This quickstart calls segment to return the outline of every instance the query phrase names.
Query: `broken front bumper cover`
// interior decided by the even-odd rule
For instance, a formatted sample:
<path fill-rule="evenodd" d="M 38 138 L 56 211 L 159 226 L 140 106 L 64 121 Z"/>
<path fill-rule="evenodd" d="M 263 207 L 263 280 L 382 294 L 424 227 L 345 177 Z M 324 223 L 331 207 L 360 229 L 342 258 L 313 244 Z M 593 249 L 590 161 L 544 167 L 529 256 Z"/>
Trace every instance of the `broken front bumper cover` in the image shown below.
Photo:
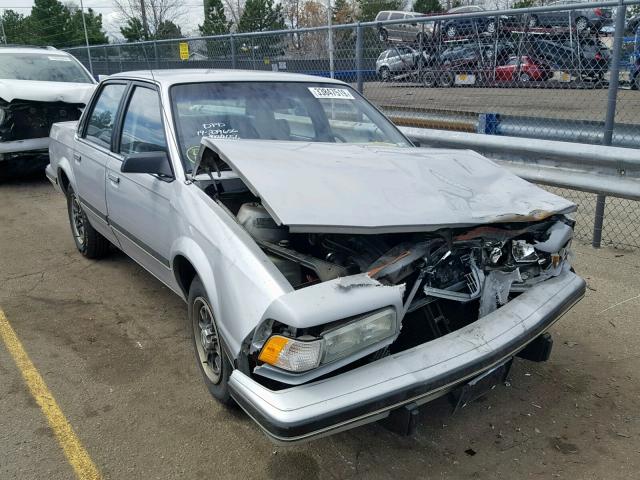
<path fill-rule="evenodd" d="M 269 390 L 238 370 L 231 374 L 229 382 L 232 397 L 261 427 L 272 440 L 281 443 L 297 442 L 332 433 L 385 418 L 391 410 L 412 402 L 423 404 L 449 392 L 457 386 L 510 358 L 545 331 L 584 296 L 586 283 L 570 271 L 533 287 L 497 310 L 462 329 L 424 344 L 327 379 L 278 391 Z"/>
<path fill-rule="evenodd" d="M 4 142 L 0 141 L 0 160 L 9 159 L 19 156 L 26 153 L 38 153 L 45 154 L 48 152 L 49 142 L 49 137 L 44 137 L 42 138 L 37 138 L 21 140 L 8 141 Z"/>

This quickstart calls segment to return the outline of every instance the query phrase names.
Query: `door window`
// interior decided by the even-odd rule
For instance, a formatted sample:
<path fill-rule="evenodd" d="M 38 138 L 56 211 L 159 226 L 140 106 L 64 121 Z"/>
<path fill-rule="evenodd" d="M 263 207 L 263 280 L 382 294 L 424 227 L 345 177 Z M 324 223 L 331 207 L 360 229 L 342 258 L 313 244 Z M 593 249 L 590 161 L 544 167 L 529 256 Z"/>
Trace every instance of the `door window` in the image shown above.
<path fill-rule="evenodd" d="M 155 90 L 137 86 L 134 90 L 125 114 L 120 145 L 120 153 L 124 155 L 136 153 L 163 151 L 167 149 L 158 94 Z"/>
<path fill-rule="evenodd" d="M 99 97 L 94 106 L 88 121 L 85 137 L 88 141 L 92 142 L 107 148 L 111 147 L 111 139 L 115 120 L 119 104 L 124 93 L 126 85 L 122 84 L 106 84 L 100 93 Z"/>

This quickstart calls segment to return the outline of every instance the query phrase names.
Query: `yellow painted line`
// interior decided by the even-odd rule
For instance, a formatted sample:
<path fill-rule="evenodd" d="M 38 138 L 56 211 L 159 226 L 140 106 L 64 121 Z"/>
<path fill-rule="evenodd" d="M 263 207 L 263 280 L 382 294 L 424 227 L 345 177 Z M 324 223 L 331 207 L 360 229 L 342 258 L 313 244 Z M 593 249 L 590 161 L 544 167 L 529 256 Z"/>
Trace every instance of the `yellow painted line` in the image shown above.
<path fill-rule="evenodd" d="M 0 336 L 20 371 L 26 384 L 49 424 L 68 461 L 73 468 L 77 477 L 83 480 L 87 479 L 98 480 L 102 478 L 99 472 L 73 430 L 41 376 L 33 364 L 2 310 L 0 310 Z"/>

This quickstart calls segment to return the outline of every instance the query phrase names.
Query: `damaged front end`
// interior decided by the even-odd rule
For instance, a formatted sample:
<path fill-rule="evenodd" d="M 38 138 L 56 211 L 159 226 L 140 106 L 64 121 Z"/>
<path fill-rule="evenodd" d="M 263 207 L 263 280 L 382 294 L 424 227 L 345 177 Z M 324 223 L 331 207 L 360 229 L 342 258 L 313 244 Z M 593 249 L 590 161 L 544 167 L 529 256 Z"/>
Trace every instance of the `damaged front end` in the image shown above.
<path fill-rule="evenodd" d="M 437 339 L 469 325 L 493 312 L 533 286 L 571 270 L 571 254 L 570 247 L 573 222 L 564 215 L 555 215 L 541 221 L 486 226 L 463 230 L 449 229 L 429 233 L 368 235 L 322 234 L 292 234 L 274 224 L 256 203 L 241 206 L 238 218 L 297 291 L 276 300 L 265 314 L 264 320 L 255 331 L 245 351 L 255 378 L 274 388 L 301 384 L 338 370 L 356 367 Z"/>

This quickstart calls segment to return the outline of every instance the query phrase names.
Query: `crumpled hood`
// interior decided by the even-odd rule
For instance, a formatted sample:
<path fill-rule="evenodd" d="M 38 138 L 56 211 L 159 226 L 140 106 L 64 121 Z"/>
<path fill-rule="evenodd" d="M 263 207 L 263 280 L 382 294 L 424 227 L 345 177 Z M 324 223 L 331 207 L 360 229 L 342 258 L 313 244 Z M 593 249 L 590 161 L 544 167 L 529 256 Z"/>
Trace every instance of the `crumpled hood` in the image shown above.
<path fill-rule="evenodd" d="M 54 102 L 79 103 L 86 104 L 97 85 L 86 83 L 52 82 L 4 79 L 0 79 L 0 98 L 7 102 L 11 102 L 15 99 L 45 102 Z"/>
<path fill-rule="evenodd" d="M 540 220 L 556 213 L 567 213 L 577 209 L 573 203 L 523 180 L 476 152 L 461 150 L 394 147 L 390 146 L 270 141 L 266 140 L 226 140 L 203 137 L 202 143 L 211 148 L 237 173 L 279 224 L 288 225 L 293 232 L 353 233 L 370 233 L 431 231 L 446 227 L 459 227 L 493 223 Z"/>

